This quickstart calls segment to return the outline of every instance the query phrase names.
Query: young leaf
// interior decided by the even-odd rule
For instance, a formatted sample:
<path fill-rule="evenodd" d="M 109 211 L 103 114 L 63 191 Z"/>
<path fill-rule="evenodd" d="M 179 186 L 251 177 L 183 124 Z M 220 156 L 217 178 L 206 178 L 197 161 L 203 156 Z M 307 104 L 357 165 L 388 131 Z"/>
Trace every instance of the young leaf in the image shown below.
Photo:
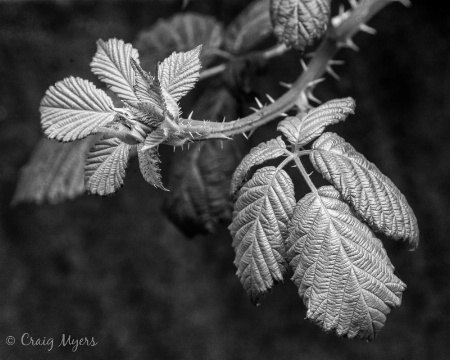
<path fill-rule="evenodd" d="M 122 142 L 117 138 L 109 135 L 105 135 L 91 148 L 86 157 L 85 174 L 85 185 L 88 192 L 92 194 L 97 194 L 102 196 L 111 195 L 123 186 L 123 180 L 125 176 L 125 171 L 128 161 L 129 153 L 131 146 Z"/>
<path fill-rule="evenodd" d="M 280 122 L 277 129 L 283 133 L 291 144 L 301 147 L 307 144 L 312 140 L 319 136 L 324 130 L 326 126 L 345 120 L 349 114 L 354 114 L 355 104 L 354 100 L 351 98 L 346 98 L 342 99 L 337 99 L 329 101 L 311 110 L 307 113 L 300 113 L 293 117 L 289 117 Z"/>
<path fill-rule="evenodd" d="M 164 120 L 165 102 L 159 82 L 152 74 L 145 72 L 135 60 L 131 58 L 131 65 L 135 75 L 135 84 L 133 88 L 135 95 L 139 102 L 138 103 L 128 102 L 134 107 L 139 109 L 139 107 L 146 109 L 149 114 L 152 115 L 161 122 Z"/>
<path fill-rule="evenodd" d="M 201 63 L 206 67 L 214 60 L 216 51 L 220 48 L 223 40 L 223 29 L 222 24 L 213 17 L 195 13 L 188 12 L 177 14 L 168 19 L 160 19 L 150 28 L 140 33 L 135 45 L 139 49 L 141 62 L 145 68 L 152 68 L 161 60 L 167 57 L 173 52 L 187 51 L 196 47 L 202 45 L 200 56 Z"/>
<path fill-rule="evenodd" d="M 270 21 L 269 8 L 269 0 L 258 0 L 253 2 L 240 13 L 226 29 L 224 46 L 226 50 L 227 50 L 234 54 L 242 54 L 257 45 L 269 36 L 272 32 L 272 26 Z"/>
<path fill-rule="evenodd" d="M 158 69 L 158 78 L 162 88 L 168 92 L 174 100 L 178 102 L 186 93 L 194 87 L 199 77 L 199 73 L 201 66 L 199 58 L 201 48 L 201 44 L 197 47 L 187 52 L 174 53 L 164 60 Z"/>
<path fill-rule="evenodd" d="M 97 88 L 90 82 L 81 78 L 69 77 L 57 83 L 46 91 L 45 95 L 40 104 L 41 120 L 42 129 L 47 137 L 65 142 L 81 139 L 96 132 L 96 127 L 104 125 L 113 119 L 115 115 L 112 102 L 105 92 Z"/>
<path fill-rule="evenodd" d="M 330 14 L 330 4 L 331 0 L 271 0 L 270 13 L 274 31 L 280 42 L 284 42 L 287 46 L 291 46 L 298 50 L 303 51 L 305 47 L 313 44 L 315 40 L 321 37 L 327 28 Z"/>
<path fill-rule="evenodd" d="M 260 298 L 268 292 L 277 282 L 282 281 L 287 268 L 284 240 L 287 236 L 287 224 L 292 215 L 295 204 L 294 189 L 292 181 L 284 170 L 273 167 L 264 167 L 256 172 L 251 180 L 247 182 L 240 192 L 234 208 L 233 221 L 229 227 L 233 240 L 233 246 L 236 252 L 235 263 L 237 267 L 237 274 L 252 302 L 257 305 Z"/>
<path fill-rule="evenodd" d="M 161 189 L 165 191 L 168 191 L 163 185 L 161 178 L 159 166 L 160 161 L 158 152 L 155 147 L 149 149 L 145 151 L 142 150 L 143 145 L 141 143 L 137 148 L 139 162 L 139 166 L 142 174 L 145 180 L 152 185 Z"/>
<path fill-rule="evenodd" d="M 310 193 L 298 202 L 289 225 L 289 236 L 287 240 L 288 259 L 294 272 L 292 279 L 299 289 L 299 293 L 308 309 L 306 316 L 326 331 L 334 331 L 340 336 L 370 340 L 374 338 L 386 321 L 386 316 L 392 308 L 401 305 L 402 292 L 406 289 L 406 285 L 393 274 L 393 269 L 380 240 L 375 237 L 371 230 L 354 216 L 349 206 L 342 200 L 338 191 L 331 186 L 319 188 L 318 193 Z"/>
<path fill-rule="evenodd" d="M 131 58 L 138 62 L 138 54 L 137 50 L 133 48 L 131 44 L 125 44 L 124 41 L 113 38 L 106 42 L 101 39 L 97 41 L 97 51 L 90 65 L 93 73 L 97 75 L 101 81 L 105 82 L 108 86 L 121 100 L 128 101 L 136 101 L 136 97 L 133 90 L 134 82 L 134 72 L 131 66 Z"/>
<path fill-rule="evenodd" d="M 261 164 L 266 161 L 279 157 L 285 154 L 286 146 L 284 142 L 280 137 L 276 138 L 260 144 L 252 149 L 249 154 L 247 154 L 236 169 L 232 177 L 231 190 L 230 190 L 232 195 L 235 195 L 239 190 L 247 179 L 247 174 L 252 167 Z"/>
<path fill-rule="evenodd" d="M 334 185 L 340 192 L 344 200 L 350 203 L 358 215 L 374 229 L 392 238 L 407 240 L 416 248 L 419 240 L 419 232 L 416 218 L 405 197 L 389 178 L 382 174 L 379 169 L 340 137 L 333 133 L 325 133 L 314 142 L 310 156 L 311 161 L 316 169 L 323 177 Z"/>
<path fill-rule="evenodd" d="M 35 202 L 39 204 L 46 202 L 53 204 L 58 203 L 64 200 L 73 198 L 85 192 L 84 181 L 84 173 L 85 155 L 96 139 L 95 137 L 90 137 L 79 141 L 68 144 L 64 144 L 46 139 L 41 139 L 35 147 L 33 151 L 32 156 L 26 165 L 21 169 L 19 179 L 12 202 L 13 205 L 22 202 Z"/>
<path fill-rule="evenodd" d="M 162 128 L 158 128 L 148 134 L 141 149 L 141 151 L 145 151 L 149 150 L 153 148 L 156 148 L 163 142 L 167 139 L 167 133 Z"/>

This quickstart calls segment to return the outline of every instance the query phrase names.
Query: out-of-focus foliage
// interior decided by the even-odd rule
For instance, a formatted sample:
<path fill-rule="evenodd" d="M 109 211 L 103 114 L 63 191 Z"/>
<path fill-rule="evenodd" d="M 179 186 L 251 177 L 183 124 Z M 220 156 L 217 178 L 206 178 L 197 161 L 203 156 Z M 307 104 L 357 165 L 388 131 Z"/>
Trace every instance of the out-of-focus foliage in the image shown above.
<path fill-rule="evenodd" d="M 223 39 L 223 28 L 220 22 L 213 17 L 189 12 L 187 13 L 177 14 L 167 19 L 160 19 L 151 27 L 147 30 L 141 31 L 136 40 L 135 45 L 138 49 L 141 55 L 142 63 L 143 68 L 152 69 L 158 62 L 167 57 L 174 51 L 180 52 L 190 50 L 202 44 L 201 61 L 203 67 L 207 67 L 215 56 L 215 51 L 221 46 Z"/>

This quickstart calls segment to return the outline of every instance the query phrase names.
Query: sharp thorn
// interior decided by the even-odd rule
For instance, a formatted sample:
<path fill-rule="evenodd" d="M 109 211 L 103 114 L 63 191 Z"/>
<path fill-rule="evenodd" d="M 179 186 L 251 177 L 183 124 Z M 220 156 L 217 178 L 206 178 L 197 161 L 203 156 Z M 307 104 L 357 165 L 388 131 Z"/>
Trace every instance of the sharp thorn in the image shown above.
<path fill-rule="evenodd" d="M 289 115 L 287 114 L 283 112 L 284 113 L 280 113 L 281 116 L 287 117 Z"/>
<path fill-rule="evenodd" d="M 359 28 L 360 30 L 369 34 L 374 35 L 377 33 L 377 30 L 363 23 L 362 22 L 359 26 Z"/>
<path fill-rule="evenodd" d="M 193 112 L 192 110 L 188 117 L 188 119 L 192 119 Z"/>
<path fill-rule="evenodd" d="M 248 136 L 244 133 L 246 132 L 242 133 L 242 134 L 246 139 L 247 140 L 248 140 Z"/>
<path fill-rule="evenodd" d="M 274 103 L 275 101 L 270 95 L 266 94 L 266 96 L 271 103 Z"/>
<path fill-rule="evenodd" d="M 250 138 L 253 134 L 255 132 L 256 128 L 254 129 L 252 129 L 249 133 L 248 137 Z"/>
<path fill-rule="evenodd" d="M 306 94 L 306 95 L 308 99 L 315 102 L 319 104 L 322 104 L 322 101 L 315 97 L 313 93 L 311 91 Z"/>
<path fill-rule="evenodd" d="M 188 132 L 191 137 L 192 138 L 193 138 L 193 134 L 190 132 Z"/>
<path fill-rule="evenodd" d="M 251 110 L 255 112 L 259 112 L 257 111 L 261 110 L 254 107 L 249 107 L 250 109 Z"/>
<path fill-rule="evenodd" d="M 329 59 L 328 64 L 333 66 L 336 65 L 341 65 L 345 64 L 345 61 L 341 60 L 330 60 Z"/>
<path fill-rule="evenodd" d="M 197 132 L 195 133 L 199 136 L 203 135 L 201 133 Z"/>
<path fill-rule="evenodd" d="M 255 97 L 256 102 L 260 109 L 264 106 L 263 105 L 257 97 Z"/>
<path fill-rule="evenodd" d="M 292 84 L 285 83 L 283 82 L 279 82 L 280 85 L 288 89 L 290 89 L 292 86 Z"/>
<path fill-rule="evenodd" d="M 324 81 L 326 79 L 322 78 L 317 78 L 319 79 L 316 79 L 308 83 L 307 86 L 309 88 L 313 88 L 318 84 Z"/>
<path fill-rule="evenodd" d="M 226 121 L 226 117 L 223 117 L 222 123 L 224 123 Z"/>
<path fill-rule="evenodd" d="M 304 60 L 301 58 L 300 61 L 303 71 L 305 71 L 305 73 L 308 69 L 308 68 Z"/>
<path fill-rule="evenodd" d="M 327 73 L 329 74 L 335 79 L 339 81 L 340 79 L 339 75 L 334 71 L 330 65 L 329 64 L 326 68 Z"/>

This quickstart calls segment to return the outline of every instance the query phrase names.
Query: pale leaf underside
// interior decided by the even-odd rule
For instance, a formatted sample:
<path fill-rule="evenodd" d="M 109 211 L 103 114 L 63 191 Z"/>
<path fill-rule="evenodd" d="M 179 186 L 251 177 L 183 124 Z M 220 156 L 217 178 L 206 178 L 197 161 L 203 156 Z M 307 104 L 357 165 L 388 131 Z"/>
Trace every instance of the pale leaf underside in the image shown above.
<path fill-rule="evenodd" d="M 225 48 L 234 54 L 240 54 L 252 48 L 265 39 L 272 33 L 272 27 L 269 12 L 269 0 L 258 0 L 253 2 L 240 13 L 226 29 L 225 38 Z"/>
<path fill-rule="evenodd" d="M 145 180 L 152 185 L 166 191 L 168 191 L 164 186 L 162 182 L 160 173 L 159 164 L 160 162 L 159 155 L 156 148 L 152 148 L 148 150 L 144 151 L 142 150 L 143 144 L 139 144 L 137 149 L 139 162 L 139 166 L 142 174 Z"/>
<path fill-rule="evenodd" d="M 249 182 L 243 187 L 235 204 L 232 223 L 229 228 L 233 239 L 233 246 L 236 252 L 235 263 L 237 270 L 237 274 L 252 302 L 256 305 L 260 298 L 269 291 L 278 282 L 282 281 L 287 268 L 287 263 L 285 259 L 285 246 L 284 242 L 287 235 L 287 224 L 292 214 L 295 202 L 293 183 L 285 171 L 271 167 L 265 167 L 257 171 Z"/>
<path fill-rule="evenodd" d="M 149 149 L 157 147 L 163 142 L 167 139 L 167 135 L 165 131 L 161 128 L 159 128 L 149 133 L 145 139 L 143 146 L 141 149 L 143 151 L 149 150 Z"/>
<path fill-rule="evenodd" d="M 385 176 L 379 169 L 340 137 L 333 133 L 325 133 L 314 142 L 310 156 L 311 161 L 316 169 L 323 177 L 334 185 L 340 192 L 344 200 L 350 203 L 357 214 L 375 230 L 395 239 L 402 239 L 407 240 L 416 248 L 419 240 L 419 232 L 416 218 L 405 197 L 390 179 Z"/>
<path fill-rule="evenodd" d="M 344 98 L 329 101 L 311 110 L 305 114 L 301 113 L 294 117 L 289 117 L 280 122 L 277 129 L 283 133 L 287 138 L 289 142 L 299 147 L 304 146 L 317 137 L 323 132 L 326 126 L 345 120 L 349 114 L 354 114 L 355 104 L 353 98 Z"/>
<path fill-rule="evenodd" d="M 272 23 L 274 28 L 274 32 L 280 41 L 282 41 L 287 45 L 302 51 L 305 47 L 313 44 L 314 40 L 321 37 L 327 28 L 330 12 L 330 0 L 271 0 L 271 6 L 270 11 Z"/>
<path fill-rule="evenodd" d="M 85 174 L 85 185 L 88 192 L 92 194 L 97 194 L 103 196 L 110 195 L 117 191 L 123 184 L 123 180 L 125 176 L 125 171 L 128 161 L 129 152 L 132 146 L 124 143 L 115 137 L 109 135 L 105 135 L 98 141 L 95 144 L 88 153 L 86 157 Z"/>
<path fill-rule="evenodd" d="M 31 158 L 27 164 L 21 169 L 19 181 L 14 195 L 12 203 L 16 204 L 20 202 L 35 202 L 39 204 L 46 202 L 54 204 L 67 199 L 71 199 L 85 192 L 84 179 L 84 174 L 85 154 L 93 144 L 96 139 L 95 137 L 90 137 L 79 141 L 68 144 L 64 144 L 46 139 L 40 140 L 34 150 Z"/>
<path fill-rule="evenodd" d="M 247 174 L 252 167 L 261 164 L 266 161 L 279 157 L 285 154 L 286 146 L 284 142 L 280 137 L 276 138 L 260 144 L 252 149 L 243 159 L 239 165 L 236 169 L 233 175 L 231 187 L 231 194 L 236 194 L 247 178 Z"/>
<path fill-rule="evenodd" d="M 330 185 L 319 189 L 317 193 L 310 193 L 298 202 L 289 226 L 289 236 L 287 240 L 288 259 L 294 272 L 292 279 L 299 288 L 299 293 L 308 309 L 306 316 L 326 331 L 334 331 L 340 336 L 371 340 L 384 325 L 391 308 L 401 305 L 401 295 L 407 286 L 393 274 L 393 268 L 379 239 L 375 237 L 370 228 L 355 217 L 348 205 L 343 202 L 338 191 Z"/>
<path fill-rule="evenodd" d="M 115 115 L 112 102 L 105 92 L 97 88 L 90 82 L 80 78 L 70 77 L 56 83 L 46 91 L 45 95 L 40 104 L 41 120 L 41 124 L 45 135 L 50 138 L 65 142 L 81 139 L 96 132 L 96 127 L 104 125 L 113 119 Z"/>
<path fill-rule="evenodd" d="M 97 40 L 97 51 L 91 63 L 92 72 L 98 76 L 101 81 L 105 82 L 108 86 L 121 100 L 128 101 L 136 101 L 136 97 L 133 90 L 134 82 L 134 72 L 131 66 L 131 58 L 138 62 L 138 54 L 137 50 L 133 48 L 131 44 L 124 43 L 124 41 L 113 38 L 107 41 Z"/>
<path fill-rule="evenodd" d="M 158 78 L 163 89 L 167 91 L 176 102 L 194 87 L 199 77 L 199 73 L 201 66 L 199 58 L 201 47 L 201 45 L 192 50 L 185 52 L 173 53 L 161 63 L 158 69 Z"/>

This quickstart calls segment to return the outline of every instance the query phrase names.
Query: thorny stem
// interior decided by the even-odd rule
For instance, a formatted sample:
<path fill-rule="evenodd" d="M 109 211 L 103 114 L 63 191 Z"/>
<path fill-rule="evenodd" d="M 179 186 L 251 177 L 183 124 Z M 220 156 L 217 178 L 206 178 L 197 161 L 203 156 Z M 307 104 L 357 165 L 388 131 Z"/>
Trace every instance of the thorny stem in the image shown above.
<path fill-rule="evenodd" d="M 275 57 L 280 56 L 290 49 L 284 44 L 282 43 L 274 46 L 266 50 L 262 51 L 257 51 L 246 54 L 236 57 L 232 56 L 229 62 L 231 62 L 251 57 L 257 57 L 268 60 Z M 223 63 L 216 66 L 206 69 L 200 73 L 200 81 L 205 79 L 221 73 L 227 69 L 229 63 Z"/>
<path fill-rule="evenodd" d="M 251 131 L 277 118 L 280 114 L 289 110 L 295 105 L 301 109 L 309 107 L 308 100 L 312 98 L 312 90 L 319 81 L 320 77 L 326 72 L 333 58 L 342 47 L 356 48 L 351 39 L 351 37 L 356 33 L 377 13 L 387 5 L 395 1 L 399 1 L 408 6 L 409 0 L 362 0 L 351 9 L 336 16 L 332 21 L 320 45 L 309 63 L 307 68 L 292 85 L 290 89 L 273 103 L 263 107 L 258 111 L 244 118 L 222 123 L 214 122 L 209 123 L 211 131 L 205 138 L 222 138 Z M 204 121 L 189 119 L 189 123 L 195 126 L 201 126 Z M 188 131 L 188 128 L 182 130 Z"/>
<path fill-rule="evenodd" d="M 295 157 L 294 160 L 295 163 L 301 174 L 308 185 L 312 192 L 317 193 L 317 189 L 311 180 L 299 157 Z"/>

